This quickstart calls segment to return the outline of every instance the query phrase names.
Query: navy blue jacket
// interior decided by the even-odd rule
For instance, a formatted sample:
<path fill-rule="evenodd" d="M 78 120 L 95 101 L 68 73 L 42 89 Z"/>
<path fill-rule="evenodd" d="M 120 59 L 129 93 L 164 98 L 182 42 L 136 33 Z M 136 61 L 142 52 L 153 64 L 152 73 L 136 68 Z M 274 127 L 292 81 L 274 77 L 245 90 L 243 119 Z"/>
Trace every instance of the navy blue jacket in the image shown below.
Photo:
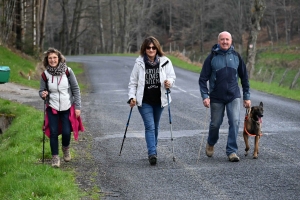
<path fill-rule="evenodd" d="M 202 67 L 199 79 L 199 83 L 201 95 L 203 99 L 210 98 L 210 103 L 227 103 L 237 98 L 241 98 L 240 90 L 238 84 L 238 80 L 240 77 L 243 90 L 243 100 L 250 100 L 249 82 L 246 68 L 245 64 L 238 53 L 235 51 L 232 45 L 227 51 L 223 51 L 217 43 L 213 47 L 210 55 L 206 59 Z M 207 85 L 207 81 L 209 81 L 209 91 Z"/>

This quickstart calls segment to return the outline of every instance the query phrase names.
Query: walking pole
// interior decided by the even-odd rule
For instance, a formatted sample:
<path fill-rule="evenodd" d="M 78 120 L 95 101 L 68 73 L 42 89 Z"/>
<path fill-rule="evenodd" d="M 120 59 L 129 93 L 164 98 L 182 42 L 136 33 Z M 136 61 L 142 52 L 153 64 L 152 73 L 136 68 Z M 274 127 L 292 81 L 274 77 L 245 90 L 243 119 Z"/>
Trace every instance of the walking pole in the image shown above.
<path fill-rule="evenodd" d="M 45 121 L 46 113 L 46 109 L 47 97 L 45 97 L 44 100 L 44 117 L 43 132 L 43 142 L 42 157 L 42 162 L 44 165 L 44 156 L 45 142 L 45 126 L 46 122 Z"/>
<path fill-rule="evenodd" d="M 170 109 L 169 94 L 171 92 L 169 88 L 167 88 L 167 93 L 166 91 L 168 103 L 168 108 L 169 120 L 170 126 L 171 138 L 172 148 L 173 160 L 175 163 L 174 148 L 173 140 L 172 127 L 172 122 Z"/>
<path fill-rule="evenodd" d="M 197 165 L 200 158 L 200 154 L 203 142 L 204 136 L 202 136 L 202 138 L 199 148 L 198 154 Z M 208 108 L 206 108 L 206 115 L 205 122 L 205 126 L 204 130 L 206 130 L 207 124 L 208 112 Z"/>
<path fill-rule="evenodd" d="M 121 156 L 121 153 L 123 146 L 126 136 L 127 128 L 128 130 L 129 122 L 130 120 L 133 107 L 131 107 L 128 119 L 126 126 L 126 127 L 123 139 L 120 151 L 119 156 Z"/>

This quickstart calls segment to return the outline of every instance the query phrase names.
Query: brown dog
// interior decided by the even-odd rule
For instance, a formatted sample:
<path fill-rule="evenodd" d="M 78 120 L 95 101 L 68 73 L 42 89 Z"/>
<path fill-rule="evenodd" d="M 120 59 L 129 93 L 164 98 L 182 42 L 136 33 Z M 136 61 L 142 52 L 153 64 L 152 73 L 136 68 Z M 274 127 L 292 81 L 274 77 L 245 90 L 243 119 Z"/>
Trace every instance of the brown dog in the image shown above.
<path fill-rule="evenodd" d="M 246 113 L 244 124 L 244 129 L 243 133 L 244 141 L 246 146 L 245 151 L 245 156 L 249 155 L 248 154 L 249 149 L 250 149 L 248 140 L 249 136 L 254 136 L 255 138 L 255 145 L 254 149 L 253 158 L 256 159 L 258 158 L 258 149 L 259 141 L 260 137 L 262 134 L 261 130 L 263 113 L 264 111 L 262 102 L 260 102 L 259 106 L 254 106 L 249 109 L 246 110 L 247 115 Z"/>

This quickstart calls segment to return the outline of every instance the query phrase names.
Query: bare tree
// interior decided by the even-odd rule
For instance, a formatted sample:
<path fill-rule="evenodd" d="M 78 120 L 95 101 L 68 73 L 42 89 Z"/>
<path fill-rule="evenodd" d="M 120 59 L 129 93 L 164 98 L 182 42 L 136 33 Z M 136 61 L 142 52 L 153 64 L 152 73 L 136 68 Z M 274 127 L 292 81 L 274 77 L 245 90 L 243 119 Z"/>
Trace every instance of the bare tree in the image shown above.
<path fill-rule="evenodd" d="M 97 13 L 98 21 L 97 19 L 99 32 L 100 48 L 100 52 L 103 53 L 104 53 L 105 48 L 104 35 L 103 26 L 102 17 L 101 4 L 101 0 L 97 0 Z"/>
<path fill-rule="evenodd" d="M 17 0 L 11 0 L 9 1 L 3 1 L 2 6 L 2 17 L 0 25 L 1 31 L 1 37 L 0 44 L 6 44 L 11 32 L 13 24 L 14 17 L 14 13 L 15 5 Z"/>
<path fill-rule="evenodd" d="M 42 5 L 42 10 L 40 24 L 40 39 L 39 43 L 40 47 L 41 48 L 39 48 L 42 52 L 44 48 L 45 30 L 45 26 L 47 13 L 48 0 L 43 0 L 42 4 L 41 7 Z"/>
<path fill-rule="evenodd" d="M 110 44 L 110 53 L 114 53 L 115 51 L 115 21 L 113 15 L 113 2 L 114 1 L 110 0 L 109 4 L 110 16 L 110 23 L 111 21 L 110 28 L 110 34 L 111 38 L 109 39 L 111 39 Z"/>
<path fill-rule="evenodd" d="M 67 17 L 69 12 L 68 9 L 68 1 L 70 0 L 62 0 L 61 4 L 63 19 L 61 26 L 60 39 L 60 48 L 63 53 L 66 53 L 67 51 L 67 46 L 69 42 L 69 34 L 68 25 L 68 21 Z"/>
<path fill-rule="evenodd" d="M 256 47 L 257 38 L 258 34 L 261 29 L 261 24 L 260 24 L 263 17 L 264 12 L 266 7 L 265 2 L 264 0 L 254 0 L 252 11 L 251 22 L 250 27 L 250 31 L 247 49 L 247 62 L 246 66 L 249 77 L 250 78 L 252 77 L 255 69 L 255 65 L 256 51 L 257 50 Z"/>

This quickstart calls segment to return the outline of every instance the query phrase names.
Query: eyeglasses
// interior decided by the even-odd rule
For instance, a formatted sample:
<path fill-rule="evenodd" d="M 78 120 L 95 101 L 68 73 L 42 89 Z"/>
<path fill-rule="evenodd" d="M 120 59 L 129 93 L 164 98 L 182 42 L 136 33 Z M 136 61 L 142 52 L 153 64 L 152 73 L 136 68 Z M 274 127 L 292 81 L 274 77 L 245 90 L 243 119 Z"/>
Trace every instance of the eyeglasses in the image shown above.
<path fill-rule="evenodd" d="M 153 49 L 151 50 L 156 50 L 158 49 L 154 46 L 150 47 L 151 46 L 147 46 L 146 49 L 148 50 Z"/>

